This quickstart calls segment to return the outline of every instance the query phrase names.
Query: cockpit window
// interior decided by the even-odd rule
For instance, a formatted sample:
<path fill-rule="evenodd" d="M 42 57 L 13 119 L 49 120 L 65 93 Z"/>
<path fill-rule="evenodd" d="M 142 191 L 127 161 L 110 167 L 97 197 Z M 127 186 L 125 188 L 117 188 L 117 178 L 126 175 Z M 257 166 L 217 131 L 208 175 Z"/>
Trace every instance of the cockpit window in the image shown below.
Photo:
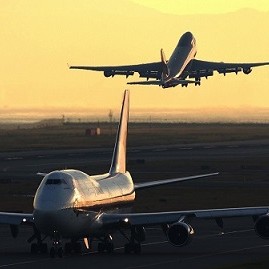
<path fill-rule="evenodd" d="M 62 179 L 49 179 L 51 178 L 47 179 L 46 184 L 47 185 L 53 185 L 68 184 Z"/>

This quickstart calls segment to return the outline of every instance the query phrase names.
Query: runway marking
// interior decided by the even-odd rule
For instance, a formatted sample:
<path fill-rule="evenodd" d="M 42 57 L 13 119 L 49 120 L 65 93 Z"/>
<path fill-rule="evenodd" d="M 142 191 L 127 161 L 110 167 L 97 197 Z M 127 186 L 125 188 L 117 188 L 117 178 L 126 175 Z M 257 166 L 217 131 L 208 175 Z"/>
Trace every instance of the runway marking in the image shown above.
<path fill-rule="evenodd" d="M 230 250 L 217 252 L 218 253 L 200 255 L 188 258 L 179 259 L 162 261 L 162 262 L 151 263 L 143 265 L 136 266 L 126 267 L 127 269 L 144 268 L 155 266 L 165 265 L 166 264 L 185 261 L 198 259 L 211 257 L 226 254 L 233 253 L 250 250 L 269 247 L 269 244 L 265 245 L 260 245 L 256 246 Z"/>
<path fill-rule="evenodd" d="M 40 259 L 27 261 L 12 263 L 8 264 L 0 265 L 0 268 L 12 267 L 13 266 L 20 265 L 29 264 L 42 261 L 48 260 L 50 258 L 45 258 L 47 259 Z"/>
<path fill-rule="evenodd" d="M 22 157 L 9 157 L 4 160 L 6 160 L 10 161 L 17 160 L 21 160 L 24 158 Z"/>

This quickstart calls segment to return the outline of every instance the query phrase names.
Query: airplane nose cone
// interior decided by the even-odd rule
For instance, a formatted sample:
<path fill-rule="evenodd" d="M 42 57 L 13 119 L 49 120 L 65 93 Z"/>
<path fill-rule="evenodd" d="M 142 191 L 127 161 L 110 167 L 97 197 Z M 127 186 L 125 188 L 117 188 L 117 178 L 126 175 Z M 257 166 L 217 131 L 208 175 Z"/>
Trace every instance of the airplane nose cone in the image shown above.
<path fill-rule="evenodd" d="M 34 220 L 35 224 L 39 231 L 47 235 L 52 235 L 54 231 L 64 230 L 64 226 L 68 223 L 66 223 L 68 216 L 66 215 L 73 213 L 71 200 L 69 199 L 72 197 L 65 197 L 65 199 L 59 199 L 59 195 L 54 195 L 56 196 L 50 195 L 51 196 L 40 195 L 39 198 L 35 200 L 34 205 Z"/>

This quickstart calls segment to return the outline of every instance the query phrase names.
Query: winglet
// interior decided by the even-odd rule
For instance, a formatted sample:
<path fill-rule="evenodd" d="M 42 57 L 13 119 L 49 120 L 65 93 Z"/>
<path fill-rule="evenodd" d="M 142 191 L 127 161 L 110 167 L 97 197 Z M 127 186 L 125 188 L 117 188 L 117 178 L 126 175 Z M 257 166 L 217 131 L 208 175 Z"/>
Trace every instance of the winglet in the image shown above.
<path fill-rule="evenodd" d="M 126 171 L 126 153 L 127 135 L 128 131 L 129 109 L 129 91 L 125 89 L 123 100 L 121 112 L 120 121 L 118 127 L 117 135 L 115 144 L 113 154 L 111 165 L 109 172 L 109 174 L 121 173 L 125 173 Z"/>

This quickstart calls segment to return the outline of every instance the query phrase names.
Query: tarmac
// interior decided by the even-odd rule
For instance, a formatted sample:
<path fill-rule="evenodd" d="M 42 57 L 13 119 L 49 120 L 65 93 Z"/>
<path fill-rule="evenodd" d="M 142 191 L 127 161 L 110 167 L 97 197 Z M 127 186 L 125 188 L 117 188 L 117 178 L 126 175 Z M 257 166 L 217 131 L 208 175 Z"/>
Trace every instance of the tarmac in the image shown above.
<path fill-rule="evenodd" d="M 26 241 L 32 234 L 31 227 L 21 227 L 18 238 L 13 239 L 8 225 L 0 225 L 0 268 L 66 268 L 99 268 L 189 268 L 236 268 L 240 265 L 252 263 L 255 268 L 259 268 L 260 261 L 269 265 L 268 253 L 269 249 L 269 242 L 258 237 L 253 230 L 253 220 L 249 218 L 224 219 L 224 231 L 220 229 L 213 220 L 194 220 L 191 224 L 196 232 L 190 245 L 179 248 L 172 246 L 168 241 L 162 230 L 158 226 L 147 230 L 147 239 L 142 247 L 142 253 L 138 255 L 125 255 L 123 249 L 125 239 L 118 234 L 114 234 L 115 244 L 115 252 L 109 255 L 96 253 L 96 242 L 91 251 L 86 251 L 81 255 L 73 255 L 52 259 L 45 255 L 30 255 L 30 246 Z M 249 141 L 245 143 L 235 142 L 229 143 L 201 144 L 188 146 L 184 145 L 177 145 L 154 147 L 129 148 L 128 159 L 130 163 L 145 160 L 146 164 L 139 170 L 129 172 L 138 174 L 144 172 L 150 162 L 175 160 L 179 163 L 187 162 L 193 165 L 198 159 L 210 164 L 211 160 L 221 163 L 228 161 L 239 160 L 243 163 L 247 160 L 253 160 L 255 165 L 245 170 L 239 167 L 226 166 L 226 173 L 250 173 L 254 176 L 260 174 L 256 182 L 247 182 L 250 186 L 257 184 L 265 187 L 269 185 L 265 180 L 268 176 L 268 167 L 263 164 L 257 166 L 256 161 L 260 160 L 266 163 L 269 158 L 269 141 Z M 46 172 L 67 167 L 84 170 L 85 167 L 93 167 L 98 163 L 108 168 L 111 159 L 112 149 L 92 149 L 87 150 L 54 150 L 4 153 L 0 153 L 0 180 L 8 178 L 15 180 L 20 180 L 32 178 L 37 178 L 35 172 Z M 235 181 L 221 184 L 232 184 L 240 189 L 240 181 Z M 186 166 L 184 173 L 191 172 L 195 174 L 202 171 L 194 171 Z M 205 184 L 209 185 L 213 182 L 195 182 L 199 185 Z M 157 172 L 160 167 L 156 167 Z"/>
<path fill-rule="evenodd" d="M 142 245 L 142 254 L 124 254 L 123 247 L 125 240 L 117 234 L 114 236 L 116 249 L 113 254 L 100 254 L 96 252 L 96 244 L 93 244 L 93 249 L 90 251 L 84 250 L 84 254 L 78 255 L 65 256 L 62 258 L 49 258 L 47 254 L 31 255 L 29 252 L 29 246 L 26 240 L 31 234 L 31 229 L 27 227 L 23 227 L 20 231 L 20 236 L 16 239 L 11 238 L 8 226 L 0 225 L 0 268 L 55 268 L 59 269 L 64 268 L 101 268 L 167 268 L 236 268 L 240 265 L 249 263 L 256 264 L 258 269 L 261 261 L 269 265 L 268 253 L 269 249 L 269 242 L 258 237 L 253 230 L 253 223 L 251 218 L 239 218 L 241 219 L 226 220 L 223 234 L 214 222 L 215 221 L 195 220 L 192 224 L 196 232 L 191 243 L 187 246 L 178 248 L 173 246 L 168 242 L 166 237 L 159 228 L 147 229 L 147 241 Z"/>

